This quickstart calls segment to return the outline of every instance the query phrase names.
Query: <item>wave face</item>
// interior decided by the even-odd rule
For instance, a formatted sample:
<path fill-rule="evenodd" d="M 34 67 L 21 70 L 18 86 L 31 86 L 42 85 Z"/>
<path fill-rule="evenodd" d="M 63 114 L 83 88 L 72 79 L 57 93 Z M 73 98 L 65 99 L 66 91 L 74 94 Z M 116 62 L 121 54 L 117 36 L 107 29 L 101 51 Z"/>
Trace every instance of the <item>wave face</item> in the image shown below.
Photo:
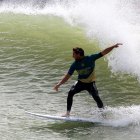
<path fill-rule="evenodd" d="M 113 44 L 119 42 L 123 43 L 123 46 L 115 50 L 112 54 L 108 56 L 108 64 L 112 71 L 113 72 L 126 73 L 135 76 L 140 80 L 140 64 L 139 66 L 140 58 L 140 36 L 139 38 L 140 30 L 140 9 L 139 11 L 140 2 L 137 0 L 127 0 L 123 1 L 119 0 L 105 0 L 107 1 L 101 0 L 80 0 L 72 1 L 66 0 L 68 1 L 58 0 L 24 0 L 26 1 L 18 0 L 2 0 L 0 5 L 1 9 L 0 11 L 1 13 L 5 12 L 9 12 L 27 14 L 31 14 L 35 15 L 40 14 L 46 15 L 46 14 L 58 16 L 64 18 L 66 22 L 70 23 L 72 25 L 77 25 L 83 28 L 90 39 L 96 39 L 99 43 L 100 48 L 104 48 Z"/>

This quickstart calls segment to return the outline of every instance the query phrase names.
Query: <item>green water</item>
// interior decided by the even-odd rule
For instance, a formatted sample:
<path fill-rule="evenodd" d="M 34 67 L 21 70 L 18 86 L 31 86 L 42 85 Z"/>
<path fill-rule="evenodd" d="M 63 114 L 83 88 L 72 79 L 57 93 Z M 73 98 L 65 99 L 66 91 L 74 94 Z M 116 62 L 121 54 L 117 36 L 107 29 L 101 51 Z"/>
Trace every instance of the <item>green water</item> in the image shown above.
<path fill-rule="evenodd" d="M 140 107 L 139 105 L 140 97 L 139 93 L 140 89 L 139 83 L 136 78 L 129 75 L 113 74 L 108 66 L 107 60 L 103 58 L 97 61 L 96 68 L 97 86 L 101 97 L 106 107 L 107 121 L 106 125 L 104 122 L 91 124 L 92 123 L 71 123 L 38 119 L 25 114 L 24 109 L 33 112 L 58 115 L 64 113 L 66 109 L 66 104 L 67 92 L 76 79 L 76 72 L 71 80 L 61 87 L 59 92 L 57 93 L 53 90 L 53 86 L 58 82 L 67 71 L 70 65 L 73 61 L 72 54 L 72 48 L 76 46 L 80 46 L 84 48 L 87 55 L 96 52 L 101 51 L 97 41 L 86 38 L 85 32 L 80 27 L 72 26 L 63 21 L 63 19 L 54 16 L 32 15 L 32 16 L 21 14 L 1 13 L 0 18 L 0 85 L 1 92 L 0 105 L 1 109 L 0 114 L 0 138 L 3 140 L 44 140 L 48 139 L 55 140 L 86 140 L 84 139 L 93 140 L 102 140 L 139 139 L 140 135 L 140 129 L 139 125 L 140 119 L 138 111 Z M 92 98 L 85 92 L 75 96 L 72 111 L 72 113 L 78 116 L 91 117 L 93 116 L 98 119 L 99 115 L 96 105 Z M 123 115 L 125 110 L 128 115 Z M 130 118 L 127 122 L 123 124 L 127 119 Z M 132 122 L 130 117 L 128 116 L 132 116 Z M 124 107 L 123 109 L 118 107 Z M 118 120 L 118 125 L 116 124 Z"/>

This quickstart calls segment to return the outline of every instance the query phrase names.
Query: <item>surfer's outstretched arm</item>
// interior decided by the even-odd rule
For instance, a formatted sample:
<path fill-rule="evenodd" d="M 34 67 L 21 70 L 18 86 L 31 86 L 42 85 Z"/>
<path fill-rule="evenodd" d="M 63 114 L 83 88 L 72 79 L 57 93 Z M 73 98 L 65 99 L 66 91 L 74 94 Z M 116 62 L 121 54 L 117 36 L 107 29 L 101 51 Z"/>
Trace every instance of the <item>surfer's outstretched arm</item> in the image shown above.
<path fill-rule="evenodd" d="M 103 55 L 103 56 L 107 54 L 115 48 L 119 47 L 119 45 L 124 45 L 122 43 L 118 43 L 112 46 L 107 48 L 100 53 Z"/>
<path fill-rule="evenodd" d="M 57 83 L 54 87 L 54 90 L 58 91 L 58 88 L 63 84 L 68 81 L 68 79 L 72 76 L 68 74 L 66 74 L 62 79 L 61 81 Z"/>

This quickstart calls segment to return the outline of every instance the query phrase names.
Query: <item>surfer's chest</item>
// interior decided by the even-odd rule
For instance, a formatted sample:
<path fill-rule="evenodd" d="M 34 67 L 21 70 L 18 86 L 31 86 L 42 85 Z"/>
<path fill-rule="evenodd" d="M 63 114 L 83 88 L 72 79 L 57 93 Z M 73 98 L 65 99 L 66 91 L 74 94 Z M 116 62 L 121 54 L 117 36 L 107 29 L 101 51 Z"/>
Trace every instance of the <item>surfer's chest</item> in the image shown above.
<path fill-rule="evenodd" d="M 94 68 L 95 64 L 93 61 L 85 60 L 81 61 L 76 63 L 76 70 L 88 69 L 86 68 L 90 69 L 88 68 Z"/>

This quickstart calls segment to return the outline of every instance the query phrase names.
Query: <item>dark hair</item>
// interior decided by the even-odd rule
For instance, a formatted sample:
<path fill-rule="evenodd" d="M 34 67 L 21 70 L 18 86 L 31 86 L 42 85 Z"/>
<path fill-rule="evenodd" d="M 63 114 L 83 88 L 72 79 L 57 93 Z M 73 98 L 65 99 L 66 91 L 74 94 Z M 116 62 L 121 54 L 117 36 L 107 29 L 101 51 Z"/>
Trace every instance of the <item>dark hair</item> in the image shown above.
<path fill-rule="evenodd" d="M 76 54 L 80 54 L 80 56 L 84 56 L 84 50 L 81 48 L 75 47 L 77 48 L 73 48 L 73 50 Z"/>

